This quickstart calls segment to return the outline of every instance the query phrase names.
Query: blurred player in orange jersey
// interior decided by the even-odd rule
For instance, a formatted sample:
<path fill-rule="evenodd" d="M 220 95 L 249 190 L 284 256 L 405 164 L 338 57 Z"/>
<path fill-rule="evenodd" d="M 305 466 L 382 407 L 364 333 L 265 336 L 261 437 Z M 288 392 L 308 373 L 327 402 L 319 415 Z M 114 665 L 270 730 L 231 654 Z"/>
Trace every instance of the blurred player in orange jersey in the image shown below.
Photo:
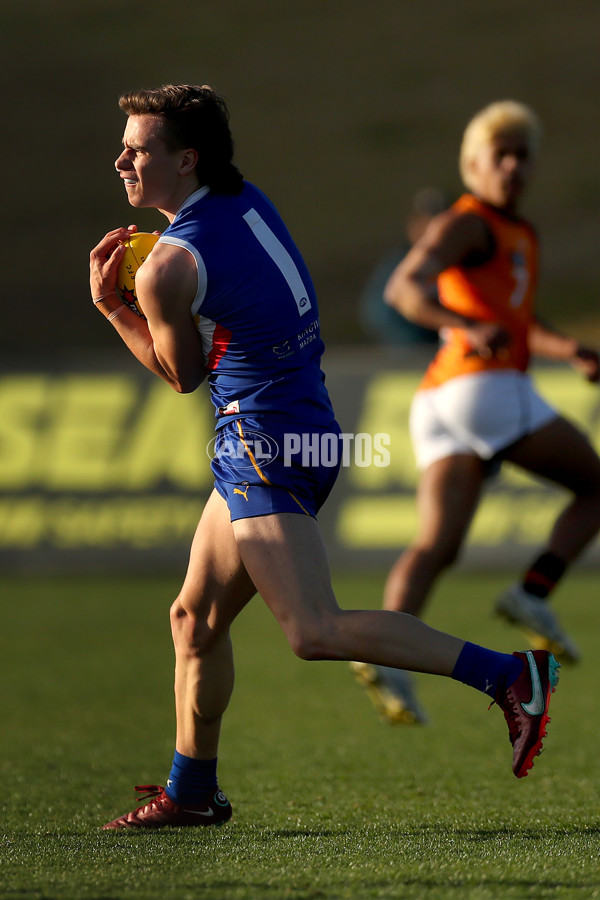
<path fill-rule="evenodd" d="M 555 523 L 544 547 L 521 579 L 497 600 L 496 612 L 527 630 L 530 638 L 569 662 L 578 660 L 579 651 L 546 601 L 567 568 L 593 539 L 600 528 L 600 460 L 585 436 L 549 406 L 534 390 L 526 372 L 531 354 L 567 362 L 591 382 L 599 381 L 599 354 L 541 322 L 534 310 L 538 248 L 535 230 L 518 215 L 519 202 L 533 175 L 540 139 L 540 126 L 535 113 L 520 103 L 507 101 L 490 104 L 473 118 L 464 133 L 460 159 L 461 174 L 468 191 L 447 211 L 439 214 L 389 279 L 384 299 L 411 321 L 439 331 L 443 341 L 413 401 L 410 422 L 411 434 L 421 475 L 417 497 L 419 528 L 414 542 L 398 559 L 386 580 L 384 608 L 420 615 L 437 576 L 456 560 L 477 507 L 486 478 L 498 471 L 503 459 L 567 489 L 573 496 Z M 367 686 L 384 719 L 403 722 L 426 721 L 407 672 L 354 663 L 355 675 Z M 437 282 L 440 302 L 436 302 L 430 286 Z"/>

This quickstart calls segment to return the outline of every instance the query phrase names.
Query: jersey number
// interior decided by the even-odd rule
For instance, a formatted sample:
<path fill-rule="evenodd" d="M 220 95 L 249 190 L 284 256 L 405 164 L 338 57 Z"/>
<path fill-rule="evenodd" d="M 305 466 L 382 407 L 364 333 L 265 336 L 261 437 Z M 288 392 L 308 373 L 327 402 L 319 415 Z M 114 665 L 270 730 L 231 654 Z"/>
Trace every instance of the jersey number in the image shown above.
<path fill-rule="evenodd" d="M 525 298 L 528 289 L 530 278 L 530 272 L 524 260 L 520 259 L 514 263 L 511 273 L 515 281 L 515 286 L 509 300 L 509 304 L 511 308 L 515 309 L 521 306 Z"/>

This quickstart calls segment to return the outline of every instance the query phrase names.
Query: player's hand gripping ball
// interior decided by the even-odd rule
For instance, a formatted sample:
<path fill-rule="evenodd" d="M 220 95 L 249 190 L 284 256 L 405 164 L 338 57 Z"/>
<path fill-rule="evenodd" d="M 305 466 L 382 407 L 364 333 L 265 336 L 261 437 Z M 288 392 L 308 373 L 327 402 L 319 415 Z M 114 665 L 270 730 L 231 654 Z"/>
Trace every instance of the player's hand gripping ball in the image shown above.
<path fill-rule="evenodd" d="M 135 290 L 135 277 L 138 270 L 148 256 L 158 240 L 160 235 L 143 232 L 134 232 L 123 243 L 125 250 L 117 270 L 116 291 L 121 299 L 130 309 L 143 318 L 143 314 L 139 306 Z"/>

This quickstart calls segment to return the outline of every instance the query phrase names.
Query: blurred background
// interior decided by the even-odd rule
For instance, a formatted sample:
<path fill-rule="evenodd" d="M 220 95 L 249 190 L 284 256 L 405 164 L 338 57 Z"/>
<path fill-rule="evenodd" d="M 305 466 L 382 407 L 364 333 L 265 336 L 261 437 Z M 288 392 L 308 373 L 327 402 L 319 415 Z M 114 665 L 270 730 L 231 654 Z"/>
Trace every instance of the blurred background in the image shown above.
<path fill-rule="evenodd" d="M 544 253 L 543 309 L 584 334 L 600 331 L 597 303 L 600 176 L 598 169 L 600 54 L 600 6 L 593 0 L 549 4 L 543 0 L 431 0 L 427 4 L 393 0 L 176 0 L 127 5 L 115 0 L 27 0 L 19 4 L 4 0 L 1 10 L 6 88 L 4 114 L 6 169 L 3 190 L 6 255 L 1 352 L 19 357 L 114 347 L 110 329 L 101 327 L 87 304 L 87 254 L 99 237 L 112 227 L 137 219 L 141 229 L 162 226 L 153 213 L 132 215 L 113 169 L 125 123 L 116 101 L 123 90 L 172 82 L 210 83 L 229 103 L 239 165 L 279 206 L 308 261 L 320 294 L 327 343 L 364 342 L 357 315 L 359 293 L 378 257 L 397 243 L 415 190 L 433 184 L 455 194 L 460 191 L 456 160 L 462 131 L 470 116 L 489 101 L 511 97 L 532 104 L 546 127 L 542 161 L 526 210 L 542 232 Z"/>
<path fill-rule="evenodd" d="M 185 420 L 127 357 L 111 328 L 95 314 L 89 299 L 87 269 L 89 250 L 109 228 L 135 222 L 142 231 L 165 227 L 157 212 L 130 210 L 114 170 L 125 120 L 116 103 L 121 91 L 171 82 L 210 83 L 228 102 L 240 169 L 277 204 L 307 261 L 318 290 L 327 352 L 324 364 L 345 430 L 395 431 L 398 463 L 388 473 L 347 473 L 332 502 L 326 524 L 331 546 L 389 553 L 411 532 L 414 466 L 405 431 L 407 403 L 433 346 L 425 335 L 393 333 L 370 312 L 379 272 L 403 248 L 407 221 L 423 188 L 433 188 L 450 201 L 461 192 L 456 159 L 462 132 L 470 116 L 492 100 L 514 98 L 530 104 L 543 120 L 545 135 L 539 172 L 523 211 L 542 233 L 542 270 L 539 311 L 553 323 L 588 341 L 600 342 L 598 237 L 600 196 L 598 107 L 600 7 L 595 0 L 550 4 L 541 0 L 431 0 L 426 4 L 395 0 L 176 0 L 127 5 L 115 0 L 27 0 L 20 4 L 2 0 L 0 13 L 3 40 L 5 177 L 3 186 L 5 274 L 2 287 L 0 426 L 0 558 L 8 565 L 48 564 L 70 549 L 82 561 L 98 550 L 98 535 L 78 546 L 77 535 L 106 515 L 105 550 L 115 543 L 114 529 L 135 501 L 142 504 L 127 534 L 150 521 L 149 495 L 179 499 L 156 534 L 175 534 L 175 516 L 187 547 L 190 522 L 197 517 L 197 498 L 210 487 L 207 459 L 202 477 L 183 476 L 211 428 L 204 399 L 177 400 L 196 404 L 207 421 L 180 459 L 158 451 L 168 424 Z M 561 402 L 593 432 L 598 418 L 595 390 L 550 372 Z M 388 525 L 399 522 L 396 505 L 385 519 L 361 509 L 342 512 L 353 490 L 389 503 L 405 498 L 407 524 L 390 535 Z M 488 546 L 515 533 L 515 522 L 492 517 Z M 513 497 L 535 489 L 515 481 Z M 141 449 L 146 442 L 158 456 L 149 462 Z M 100 495 L 110 498 L 113 512 L 98 506 Z M 177 503 L 193 500 L 187 519 Z M 55 531 L 62 510 L 65 531 Z M 540 509 L 540 495 L 529 509 Z"/>

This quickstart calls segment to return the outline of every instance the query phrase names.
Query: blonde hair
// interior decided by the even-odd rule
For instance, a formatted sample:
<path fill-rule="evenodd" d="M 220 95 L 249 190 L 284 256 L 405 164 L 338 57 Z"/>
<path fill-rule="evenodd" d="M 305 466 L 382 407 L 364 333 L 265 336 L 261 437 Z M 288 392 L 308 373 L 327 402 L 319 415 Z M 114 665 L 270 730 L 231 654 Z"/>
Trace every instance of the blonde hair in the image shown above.
<path fill-rule="evenodd" d="M 516 101 L 507 100 L 495 102 L 487 106 L 474 116 L 468 124 L 463 135 L 459 159 L 460 173 L 463 181 L 467 188 L 471 188 L 471 163 L 482 145 L 488 144 L 501 135 L 519 135 L 525 140 L 533 157 L 537 156 L 542 132 L 541 124 L 536 114 L 526 105 Z"/>

